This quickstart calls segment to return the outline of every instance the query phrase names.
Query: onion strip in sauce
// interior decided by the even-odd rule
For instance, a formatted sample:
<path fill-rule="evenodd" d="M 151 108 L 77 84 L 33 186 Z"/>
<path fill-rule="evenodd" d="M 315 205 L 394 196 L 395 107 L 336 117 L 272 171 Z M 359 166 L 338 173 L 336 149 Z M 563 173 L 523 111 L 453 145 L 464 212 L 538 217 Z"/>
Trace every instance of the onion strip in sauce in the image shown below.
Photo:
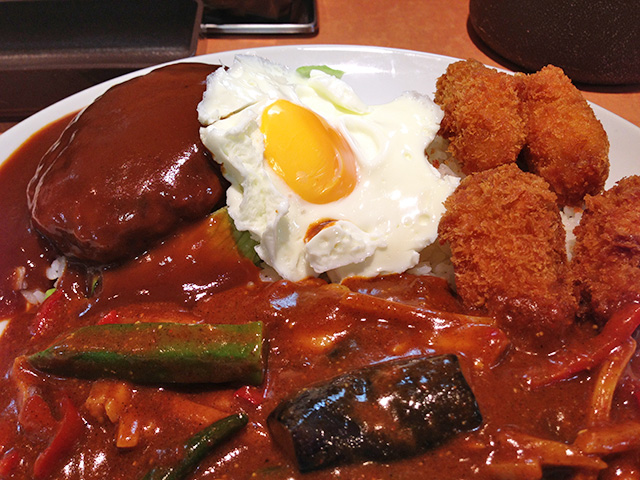
<path fill-rule="evenodd" d="M 495 320 L 491 317 L 482 317 L 419 307 L 360 293 L 350 293 L 342 297 L 340 304 L 359 313 L 378 315 L 387 318 L 394 318 L 407 323 L 426 330 L 424 342 L 440 354 L 447 353 L 458 353 L 474 359 L 475 367 L 488 367 L 497 363 L 509 345 L 509 340 L 503 331 L 495 326 Z"/>
<path fill-rule="evenodd" d="M 484 316 L 477 316 L 431 309 L 429 308 L 410 305 L 369 295 L 358 293 L 351 293 L 342 298 L 341 305 L 363 312 L 380 314 L 382 311 L 386 315 L 398 318 L 409 322 L 413 322 L 417 320 L 429 320 L 437 328 L 438 324 L 475 324 L 491 326 L 495 326 L 496 323 L 494 317 Z"/>
<path fill-rule="evenodd" d="M 592 398 L 591 409 L 589 410 L 588 419 L 590 425 L 596 425 L 601 422 L 605 422 L 610 420 L 610 415 L 615 389 L 629 361 L 635 352 L 637 347 L 636 343 L 633 339 L 629 339 L 621 345 L 613 350 L 610 357 L 600 366 L 596 380 L 595 387 Z"/>
<path fill-rule="evenodd" d="M 564 466 L 578 468 L 584 468 L 598 470 L 605 468 L 606 464 L 601 459 L 589 456 L 589 452 L 583 451 L 577 447 L 568 445 L 562 442 L 553 441 L 531 436 L 523 433 L 511 432 L 507 434 L 508 441 L 529 452 L 539 457 L 540 461 L 543 466 Z"/>
<path fill-rule="evenodd" d="M 490 463 L 492 472 L 496 474 L 523 470 L 526 478 L 541 478 L 540 472 L 542 467 L 567 467 L 598 471 L 603 470 L 607 466 L 605 462 L 599 458 L 595 457 L 575 446 L 556 441 L 543 439 L 519 432 L 511 431 L 503 431 L 497 440 L 498 444 L 512 448 L 516 451 L 517 460 L 508 462 L 504 460 Z M 516 470 L 510 470 L 513 466 L 517 466 Z M 522 478 L 518 476 L 510 476 L 510 478 Z"/>
<path fill-rule="evenodd" d="M 636 421 L 628 421 L 615 424 L 611 424 L 585 429 L 579 432 L 573 445 L 587 453 L 599 455 L 606 455 L 628 451 L 636 449 L 640 449 L 640 422 Z"/>

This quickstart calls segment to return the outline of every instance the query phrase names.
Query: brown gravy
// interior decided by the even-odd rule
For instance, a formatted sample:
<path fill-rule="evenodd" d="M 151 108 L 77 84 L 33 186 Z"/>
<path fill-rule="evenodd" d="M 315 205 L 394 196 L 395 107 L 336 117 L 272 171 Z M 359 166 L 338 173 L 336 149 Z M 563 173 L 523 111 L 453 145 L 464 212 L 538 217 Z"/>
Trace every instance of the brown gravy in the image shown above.
<path fill-rule="evenodd" d="M 38 312 L 25 312 L 25 300 L 14 288 L 14 271 L 25 265 L 25 288 L 50 288 L 43 271 L 58 254 L 31 227 L 25 191 L 38 162 L 69 121 L 67 117 L 38 132 L 3 165 L 0 174 L 0 315 L 12 318 L 0 341 L 0 478 L 33 478 L 35 467 L 68 412 L 64 406 L 72 404 L 81 420 L 78 434 L 53 463 L 47 478 L 71 479 L 142 478 L 153 466 L 171 464 L 182 452 L 175 446 L 219 416 L 243 410 L 251 421 L 246 429 L 204 460 L 193 478 L 331 479 L 412 478 L 424 476 L 443 479 L 478 478 L 572 478 L 578 467 L 559 467 L 551 461 L 554 445 L 569 448 L 581 429 L 588 428 L 599 364 L 534 390 L 526 386 L 534 365 L 552 368 L 548 353 L 517 350 L 490 318 L 469 317 L 443 280 L 402 274 L 372 279 L 351 279 L 343 285 L 328 285 L 321 281 L 261 283 L 252 264 L 207 255 L 206 249 L 193 257 L 183 242 L 179 252 L 169 239 L 147 254 L 152 260 L 144 264 L 144 256 L 119 268 L 102 270 L 107 280 L 99 297 L 86 299 L 92 272 L 80 265 L 72 267 L 58 288 L 60 294 L 45 303 Z M 401 356 L 452 352 L 459 356 L 462 369 L 475 394 L 484 419 L 483 426 L 423 455 L 390 463 L 369 462 L 301 475 L 292 462 L 270 439 L 265 418 L 280 401 L 305 386 L 366 365 Z M 265 323 L 268 367 L 265 383 L 260 387 L 233 386 L 170 388 L 59 378 L 34 371 L 21 356 L 46 348 L 58 335 L 100 321 L 113 313 L 123 321 L 154 321 L 170 319 L 181 322 L 242 323 L 258 320 Z M 611 416 L 602 425 L 640 421 L 640 406 L 632 383 L 640 376 L 640 358 L 636 351 L 613 399 Z M 99 387 L 127 398 L 115 420 L 97 415 L 89 399 L 96 400 Z M 593 331 L 577 326 L 566 341 L 574 355 L 589 355 Z M 615 455 L 602 456 L 610 465 L 637 471 L 638 445 Z M 598 471 L 598 454 L 578 456 L 590 472 Z M 168 256 L 183 258 L 163 271 Z M 116 439 L 132 443 L 117 447 Z"/>

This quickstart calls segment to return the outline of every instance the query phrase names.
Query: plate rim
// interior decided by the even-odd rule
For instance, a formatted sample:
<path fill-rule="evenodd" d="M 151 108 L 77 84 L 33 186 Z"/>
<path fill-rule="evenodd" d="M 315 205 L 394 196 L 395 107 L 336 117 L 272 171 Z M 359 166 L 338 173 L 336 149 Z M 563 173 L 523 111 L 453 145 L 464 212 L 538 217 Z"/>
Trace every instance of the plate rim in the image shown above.
<path fill-rule="evenodd" d="M 110 87 L 167 65 L 186 62 L 223 63 L 219 59 L 232 59 L 237 55 L 260 55 L 268 58 L 273 55 L 292 53 L 318 53 L 391 55 L 424 59 L 445 65 L 462 59 L 456 57 L 428 52 L 401 48 L 353 44 L 301 44 L 265 46 L 239 49 L 208 53 L 179 59 L 143 68 L 103 82 L 71 95 L 48 106 L 23 120 L 0 135 L 0 168 L 9 157 L 32 135 L 52 122 L 85 107 Z M 640 128 L 622 117 L 596 104 L 589 102 L 599 120 L 607 125 L 608 135 L 622 141 L 620 148 L 612 143 L 612 149 L 615 153 L 619 150 L 632 152 L 640 150 Z M 607 188 L 621 176 L 613 174 L 607 184 Z M 507 70 L 497 67 L 490 67 L 511 73 Z M 630 141 L 623 140 L 630 136 Z M 636 172 L 640 175 L 640 169 Z M 610 131 L 612 126 L 614 131 Z"/>

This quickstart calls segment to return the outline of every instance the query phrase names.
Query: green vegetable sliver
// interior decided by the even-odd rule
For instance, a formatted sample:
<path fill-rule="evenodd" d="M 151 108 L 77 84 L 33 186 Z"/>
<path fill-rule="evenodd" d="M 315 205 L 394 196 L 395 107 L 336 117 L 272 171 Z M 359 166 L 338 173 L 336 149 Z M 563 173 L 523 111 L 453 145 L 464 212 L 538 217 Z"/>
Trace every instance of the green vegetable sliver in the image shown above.
<path fill-rule="evenodd" d="M 177 464 L 165 470 L 159 469 L 152 469 L 142 480 L 182 480 L 186 478 L 196 469 L 200 462 L 214 450 L 217 446 L 244 427 L 248 422 L 248 417 L 244 414 L 240 413 L 226 417 L 213 423 L 190 438 L 184 445 L 185 451 L 185 455 Z"/>
<path fill-rule="evenodd" d="M 297 73 L 306 78 L 309 78 L 312 71 L 314 70 L 318 70 L 335 77 L 341 79 L 345 72 L 340 70 L 334 69 L 325 65 L 309 65 L 307 66 L 301 66 L 296 69 Z"/>
<path fill-rule="evenodd" d="M 140 383 L 215 383 L 230 382 L 256 384 L 261 383 L 264 369 L 262 350 L 262 324 L 258 322 L 237 325 L 219 324 L 186 324 L 165 322 L 161 323 L 108 324 L 83 327 L 63 338 L 47 349 L 29 356 L 28 361 L 38 369 L 58 375 L 93 379 L 109 377 L 122 379 Z"/>

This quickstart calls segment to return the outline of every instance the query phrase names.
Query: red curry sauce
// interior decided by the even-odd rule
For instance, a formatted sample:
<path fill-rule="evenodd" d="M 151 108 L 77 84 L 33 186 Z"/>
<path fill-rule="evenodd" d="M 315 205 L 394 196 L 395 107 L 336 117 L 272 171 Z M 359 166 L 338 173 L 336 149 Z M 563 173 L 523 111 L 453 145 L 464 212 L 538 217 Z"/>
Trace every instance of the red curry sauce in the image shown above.
<path fill-rule="evenodd" d="M 0 312 L 11 320 L 0 340 L 0 478 L 142 478 L 152 466 L 169 464 L 182 454 L 178 444 L 214 420 L 241 410 L 249 415 L 249 426 L 203 462 L 193 478 L 350 478 L 541 478 L 593 478 L 609 464 L 628 474 L 625 478 L 640 477 L 640 439 L 622 448 L 610 439 L 607 454 L 581 452 L 573 445 L 582 430 L 592 426 L 632 425 L 640 422 L 639 356 L 636 350 L 616 387 L 610 416 L 594 416 L 594 397 L 605 359 L 615 357 L 615 347 L 627 343 L 638 321 L 638 313 L 630 310 L 607 332 L 599 333 L 577 325 L 570 338 L 553 341 L 554 348 L 565 349 L 567 355 L 555 355 L 548 349 L 513 341 L 519 332 L 502 332 L 494 319 L 467 315 L 445 282 L 438 278 L 399 275 L 370 279 L 349 279 L 342 285 L 328 285 L 323 280 L 262 282 L 251 262 L 225 259 L 190 241 L 188 232 L 179 240 L 168 239 L 146 255 L 123 266 L 101 271 L 72 264 L 55 293 L 38 309 L 23 313 L 25 303 L 14 285 L 16 267 L 26 266 L 26 288 L 49 288 L 52 282 L 44 279 L 44 270 L 57 254 L 30 227 L 25 191 L 38 161 L 63 128 L 66 118 L 36 134 L 0 170 L 1 259 Z M 363 366 L 402 356 L 439 353 L 457 353 L 464 374 L 474 392 L 485 422 L 477 431 L 458 435 L 443 446 L 418 457 L 384 464 L 371 462 L 300 475 L 292 461 L 271 441 L 265 418 L 283 400 L 301 388 Z M 102 322 L 168 320 L 180 322 L 241 323 L 259 320 L 265 323 L 268 370 L 262 387 L 234 386 L 178 388 L 143 386 L 110 380 L 91 381 L 49 376 L 32 369 L 22 356 L 47 347 L 57 336 L 82 326 Z M 580 354 L 601 359 L 587 368 L 570 367 Z M 91 293 L 96 273 L 103 275 L 98 292 Z M 548 372 L 559 372 L 558 377 L 546 382 Z M 531 389 L 531 381 L 545 385 Z"/>

